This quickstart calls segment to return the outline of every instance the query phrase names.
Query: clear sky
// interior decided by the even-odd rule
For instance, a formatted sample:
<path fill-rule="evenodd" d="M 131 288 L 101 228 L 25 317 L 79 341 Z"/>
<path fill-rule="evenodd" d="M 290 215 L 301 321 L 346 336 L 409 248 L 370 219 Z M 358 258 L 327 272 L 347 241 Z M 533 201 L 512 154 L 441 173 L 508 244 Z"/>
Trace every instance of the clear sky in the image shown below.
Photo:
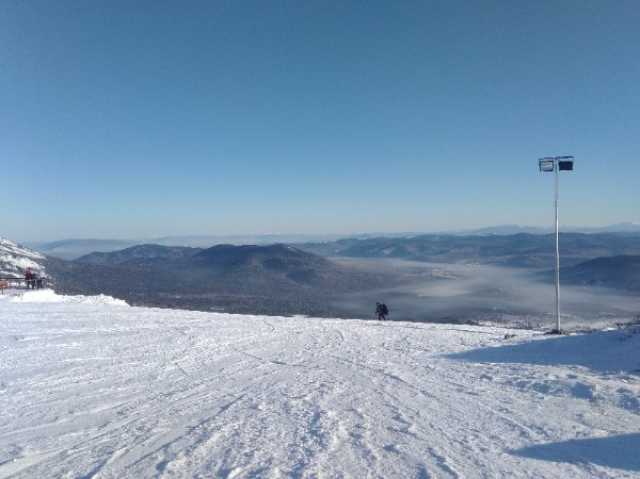
<path fill-rule="evenodd" d="M 538 156 L 574 153 L 577 169 L 561 179 L 562 222 L 575 225 L 593 225 L 640 220 L 640 5 L 638 1 L 302 1 L 4 1 L 0 2 L 0 235 L 19 240 L 58 239 L 68 237 L 145 237 L 182 234 L 337 233 L 377 231 L 429 231 L 511 223 L 548 226 L 552 219 L 552 175 L 537 172 Z"/>

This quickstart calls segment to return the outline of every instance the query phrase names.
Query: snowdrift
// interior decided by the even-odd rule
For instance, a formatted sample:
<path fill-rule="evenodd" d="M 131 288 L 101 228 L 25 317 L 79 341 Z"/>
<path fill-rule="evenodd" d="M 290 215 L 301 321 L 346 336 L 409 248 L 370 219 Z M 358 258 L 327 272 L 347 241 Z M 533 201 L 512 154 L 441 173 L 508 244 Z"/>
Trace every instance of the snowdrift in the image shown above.
<path fill-rule="evenodd" d="M 127 306 L 129 305 L 123 300 L 117 299 L 107 295 L 87 296 L 78 295 L 74 296 L 59 295 L 50 289 L 28 291 L 19 295 L 14 296 L 9 300 L 15 303 L 68 303 L 94 305 Z"/>

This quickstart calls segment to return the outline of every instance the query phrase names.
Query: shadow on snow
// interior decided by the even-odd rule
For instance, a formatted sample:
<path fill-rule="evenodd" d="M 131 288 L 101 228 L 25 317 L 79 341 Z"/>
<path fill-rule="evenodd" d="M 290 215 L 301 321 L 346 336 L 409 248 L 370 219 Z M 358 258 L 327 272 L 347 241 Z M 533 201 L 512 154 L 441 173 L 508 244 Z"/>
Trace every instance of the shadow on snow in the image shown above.
<path fill-rule="evenodd" d="M 511 454 L 523 457 L 556 462 L 580 464 L 589 463 L 614 468 L 640 472 L 640 456 L 638 452 L 640 448 L 640 433 L 629 434 L 599 438 L 579 439 L 533 446 L 517 450 L 510 451 Z"/>
<path fill-rule="evenodd" d="M 640 348 L 640 334 L 633 334 L 623 329 L 613 331 L 604 331 L 566 336 L 539 338 L 520 343 L 479 349 L 446 355 L 449 359 L 480 363 L 514 363 L 555 366 L 560 365 L 582 366 L 603 373 L 612 373 L 627 372 L 640 373 L 640 359 L 636 353 Z"/>

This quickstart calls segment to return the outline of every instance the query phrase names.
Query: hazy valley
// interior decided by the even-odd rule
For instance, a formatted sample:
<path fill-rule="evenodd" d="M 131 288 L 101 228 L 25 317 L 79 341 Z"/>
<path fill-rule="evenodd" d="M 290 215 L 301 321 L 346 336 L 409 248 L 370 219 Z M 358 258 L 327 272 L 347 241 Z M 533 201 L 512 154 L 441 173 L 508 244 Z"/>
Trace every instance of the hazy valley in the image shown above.
<path fill-rule="evenodd" d="M 385 301 L 391 309 L 390 319 L 435 322 L 504 322 L 535 326 L 550 321 L 553 302 L 552 277 L 553 237 L 545 234 L 518 233 L 511 235 L 429 235 L 343 239 L 290 245 L 217 245 L 210 248 L 145 244 L 107 252 L 95 252 L 70 260 L 47 256 L 35 261 L 44 266 L 57 292 L 68 294 L 108 294 L 137 305 L 249 314 L 300 315 L 370 319 L 374 317 L 375 301 Z M 563 314 L 568 322 L 594 324 L 614 317 L 631 319 L 640 313 L 638 294 L 640 290 L 640 235 L 632 233 L 568 233 L 561 236 Z"/>

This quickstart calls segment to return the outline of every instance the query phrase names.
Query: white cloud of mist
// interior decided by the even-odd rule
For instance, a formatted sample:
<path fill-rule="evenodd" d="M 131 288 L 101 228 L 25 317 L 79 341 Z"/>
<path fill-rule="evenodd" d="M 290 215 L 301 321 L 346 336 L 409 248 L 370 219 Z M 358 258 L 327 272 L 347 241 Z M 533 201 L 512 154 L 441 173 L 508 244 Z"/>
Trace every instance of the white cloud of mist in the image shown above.
<path fill-rule="evenodd" d="M 360 268 L 393 275 L 404 284 L 385 289 L 349 295 L 339 299 L 335 304 L 347 313 L 365 315 L 370 311 L 372 317 L 376 301 L 386 301 L 392 312 L 391 317 L 398 320 L 455 321 L 515 321 L 543 325 L 551 325 L 555 298 L 553 284 L 538 280 L 534 271 L 485 265 L 435 264 L 397 260 L 359 259 L 338 259 L 339 262 Z M 578 287 L 565 285 L 561 290 L 561 310 L 563 322 L 566 326 L 581 327 L 592 327 L 631 319 L 640 313 L 640 298 L 623 292 L 597 287 Z"/>

